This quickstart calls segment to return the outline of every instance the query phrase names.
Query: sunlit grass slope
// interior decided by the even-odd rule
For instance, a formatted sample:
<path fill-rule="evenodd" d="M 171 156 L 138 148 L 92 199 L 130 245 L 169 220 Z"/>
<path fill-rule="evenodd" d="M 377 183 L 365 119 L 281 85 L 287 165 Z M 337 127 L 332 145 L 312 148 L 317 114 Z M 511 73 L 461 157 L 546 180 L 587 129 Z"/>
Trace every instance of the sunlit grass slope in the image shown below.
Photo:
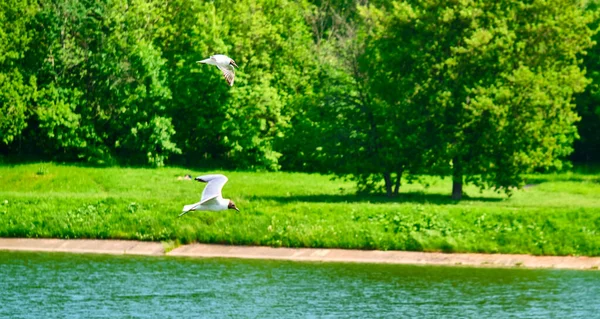
<path fill-rule="evenodd" d="M 177 218 L 183 205 L 197 202 L 204 185 L 193 181 L 176 180 L 178 176 L 211 173 L 180 168 L 147 169 L 133 168 L 92 168 L 41 163 L 0 167 L 0 237 L 109 238 L 163 241 L 194 242 L 301 247 L 332 247 L 362 249 L 506 253 L 526 253 L 550 255 L 600 255 L 600 174 L 567 173 L 528 176 L 532 186 L 517 192 L 511 197 L 466 187 L 468 198 L 458 203 L 448 200 L 451 181 L 428 177 L 423 180 L 429 187 L 418 185 L 403 185 L 401 197 L 395 198 L 355 196 L 353 184 L 314 174 L 278 173 L 223 172 L 230 178 L 224 189 L 224 196 L 234 200 L 242 212 L 196 212 Z"/>

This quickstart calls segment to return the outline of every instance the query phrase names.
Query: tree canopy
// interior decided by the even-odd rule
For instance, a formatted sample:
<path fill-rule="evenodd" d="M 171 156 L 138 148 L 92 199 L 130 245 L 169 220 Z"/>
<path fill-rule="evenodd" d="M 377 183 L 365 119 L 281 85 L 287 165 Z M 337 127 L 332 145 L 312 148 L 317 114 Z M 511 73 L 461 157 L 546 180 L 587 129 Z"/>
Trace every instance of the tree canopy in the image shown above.
<path fill-rule="evenodd" d="M 430 0 L 384 1 L 345 0 L 305 1 L 267 0 L 216 1 L 62 0 L 18 1 L 10 0 L 0 3 L 0 153 L 95 163 L 161 166 L 175 164 L 245 169 L 294 170 L 330 173 L 356 180 L 361 191 L 383 191 L 389 195 L 398 195 L 403 180 L 411 180 L 422 174 L 449 176 L 454 180 L 453 196 L 460 199 L 463 182 L 507 192 L 523 184 L 523 174 L 537 170 L 561 169 L 576 146 L 575 159 L 598 160 L 600 116 L 598 104 L 598 7 L 595 1 L 572 0 L 542 1 L 535 0 L 467 1 Z M 228 54 L 239 64 L 234 87 L 226 85 L 218 69 L 195 62 L 214 54 Z"/>
<path fill-rule="evenodd" d="M 576 133 L 574 124 L 578 118 L 572 102 L 573 93 L 582 92 L 587 83 L 583 70 L 578 64 L 578 55 L 592 46 L 590 25 L 593 16 L 575 1 L 501 1 L 495 2 L 481 1 L 451 2 L 433 1 L 392 2 L 389 9 L 365 9 L 365 16 L 375 24 L 370 38 L 373 48 L 366 60 L 374 81 L 373 90 L 394 108 L 416 110 L 403 113 L 402 125 L 419 121 L 427 122 L 418 125 L 429 127 L 417 137 L 430 150 L 431 162 L 445 171 L 451 170 L 455 186 L 454 196 L 460 198 L 463 181 L 507 190 L 522 183 L 520 176 L 537 168 L 560 168 L 565 157 L 571 152 Z"/>

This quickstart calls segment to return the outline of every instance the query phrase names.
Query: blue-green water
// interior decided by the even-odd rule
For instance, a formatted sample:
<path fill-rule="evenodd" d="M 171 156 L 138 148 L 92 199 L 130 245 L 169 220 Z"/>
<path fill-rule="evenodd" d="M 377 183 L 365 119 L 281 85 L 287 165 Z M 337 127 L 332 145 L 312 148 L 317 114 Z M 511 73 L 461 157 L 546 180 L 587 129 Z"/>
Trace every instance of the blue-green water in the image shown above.
<path fill-rule="evenodd" d="M 148 257 L 0 252 L 0 318 L 283 318 L 313 318 L 436 317 L 507 318 L 511 317 L 534 318 L 596 318 L 600 316 L 600 273 L 596 271 L 574 271 L 507 269 L 489 269 L 366 264 L 314 263 L 224 259 L 194 259 L 167 257 Z"/>

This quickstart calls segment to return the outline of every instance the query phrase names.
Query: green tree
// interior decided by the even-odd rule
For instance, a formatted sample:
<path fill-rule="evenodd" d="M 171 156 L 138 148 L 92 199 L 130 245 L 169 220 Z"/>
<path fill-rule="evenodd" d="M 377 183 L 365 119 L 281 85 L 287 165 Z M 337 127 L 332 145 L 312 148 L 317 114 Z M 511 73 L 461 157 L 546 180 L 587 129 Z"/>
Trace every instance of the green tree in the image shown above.
<path fill-rule="evenodd" d="M 311 74 L 315 68 L 311 53 L 312 40 L 310 31 L 301 13 L 306 9 L 304 2 L 247 0 L 241 1 L 225 1 L 205 2 L 175 1 L 165 4 L 164 26 L 157 42 L 162 49 L 168 65 L 173 102 L 170 114 L 178 132 L 185 132 L 176 136 L 177 144 L 181 146 L 184 153 L 197 156 L 182 156 L 187 163 L 199 164 L 206 160 L 216 159 L 225 165 L 248 168 L 278 169 L 280 153 L 275 149 L 274 140 L 283 138 L 283 131 L 294 111 L 295 99 L 312 93 Z M 195 63 L 213 54 L 226 54 L 235 60 L 240 67 L 236 72 L 234 87 L 227 86 L 219 70 L 210 66 Z"/>
<path fill-rule="evenodd" d="M 15 149 L 14 138 L 23 135 L 26 142 L 19 151 L 51 156 L 58 159 L 103 162 L 144 163 L 160 166 L 183 149 L 187 155 L 177 158 L 191 164 L 202 163 L 202 159 L 216 159 L 229 166 L 278 169 L 280 153 L 274 147 L 275 140 L 283 138 L 283 131 L 296 111 L 296 99 L 311 94 L 313 84 L 310 80 L 317 64 L 311 59 L 312 45 L 311 33 L 302 13 L 309 7 L 303 2 L 254 0 L 203 2 L 178 1 L 76 0 L 40 0 L 31 14 L 15 20 L 26 3 L 5 3 L 6 18 L 7 28 L 15 32 L 2 34 L 9 45 L 4 47 L 12 58 L 5 64 L 23 63 L 22 69 L 4 67 L 0 82 L 3 88 L 1 107 L 6 108 L 0 119 L 2 137 L 9 150 Z M 217 53 L 229 54 L 240 64 L 234 87 L 226 86 L 217 68 L 195 64 L 198 60 Z M 30 36 L 33 45 L 26 51 Z M 22 41 L 15 39 L 22 34 L 26 35 Z"/>
<path fill-rule="evenodd" d="M 360 20 L 356 10 L 348 10 L 337 3 L 321 2 L 319 7 L 308 15 L 307 20 L 311 23 L 317 47 L 315 57 L 319 62 L 321 74 L 313 79 L 319 83 L 314 95 L 306 97 L 303 103 L 303 110 L 294 119 L 287 148 L 300 150 L 299 155 L 284 156 L 285 163 L 303 169 L 307 168 L 356 180 L 360 192 L 380 191 L 381 180 L 387 196 L 398 195 L 404 173 L 417 172 L 422 163 L 424 148 L 418 143 L 417 136 L 423 129 L 415 122 L 404 122 L 405 113 L 412 110 L 391 105 L 379 95 L 373 93 L 373 89 L 381 75 L 373 72 L 371 62 L 374 51 L 366 40 L 372 26 Z"/>
<path fill-rule="evenodd" d="M 170 95 L 160 50 L 154 46 L 155 26 L 161 15 L 158 7 L 145 1 L 92 1 L 66 0 L 62 1 L 41 1 L 35 24 L 36 30 L 34 39 L 39 45 L 29 54 L 29 72 L 37 74 L 39 93 L 28 135 L 38 148 L 64 159 L 83 159 L 93 161 L 112 160 L 115 156 L 129 163 L 148 163 L 158 166 L 163 165 L 169 155 L 181 152 L 170 139 L 175 132 L 169 118 L 165 117 Z"/>
<path fill-rule="evenodd" d="M 32 35 L 28 26 L 37 9 L 36 2 L 7 0 L 0 3 L 0 144 L 9 144 L 18 136 L 27 125 L 27 119 L 30 115 L 30 108 L 36 92 L 35 77 L 23 75 L 23 60 L 31 44 Z"/>
<path fill-rule="evenodd" d="M 425 118 L 428 127 L 422 141 L 428 150 L 426 162 L 436 171 L 453 177 L 453 198 L 461 199 L 463 182 L 507 191 L 522 184 L 522 174 L 538 168 L 549 169 L 562 167 L 564 157 L 571 152 L 576 133 L 574 124 L 578 118 L 571 103 L 573 94 L 582 91 L 587 82 L 578 64 L 578 55 L 591 46 L 590 14 L 584 11 L 582 1 L 525 1 L 509 0 L 493 2 L 487 1 L 447 1 L 430 0 L 394 2 L 386 8 L 364 7 L 363 16 L 372 21 L 371 45 L 377 50 L 371 56 L 373 76 L 381 79 L 373 89 L 393 107 L 418 110 L 406 113 L 401 123 L 410 123 Z"/>

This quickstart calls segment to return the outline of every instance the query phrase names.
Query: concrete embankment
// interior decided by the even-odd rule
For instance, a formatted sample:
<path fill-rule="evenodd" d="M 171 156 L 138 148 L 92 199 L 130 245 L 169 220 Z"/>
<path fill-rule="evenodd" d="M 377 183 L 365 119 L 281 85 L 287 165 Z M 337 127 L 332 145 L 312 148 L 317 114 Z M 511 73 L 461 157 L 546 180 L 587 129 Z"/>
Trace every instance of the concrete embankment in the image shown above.
<path fill-rule="evenodd" d="M 41 239 L 19 238 L 0 238 L 0 250 L 19 251 L 33 251 L 56 252 L 83 253 L 114 254 L 149 255 L 165 255 L 165 250 L 162 243 L 156 242 L 149 242 L 122 240 L 106 240 L 84 239 Z"/>
<path fill-rule="evenodd" d="M 376 251 L 333 249 L 256 247 L 254 246 L 235 246 L 204 244 L 193 244 L 181 246 L 166 253 L 163 243 L 120 240 L 100 240 L 78 239 L 69 240 L 57 239 L 38 239 L 0 238 L 0 250 L 11 251 L 33 251 L 110 254 L 157 255 L 204 258 L 235 258 L 289 260 L 297 261 L 374 263 L 432 265 L 490 267 L 515 267 L 538 268 L 575 269 L 600 269 L 600 257 L 548 256 L 539 256 L 508 254 L 452 254 L 432 252 Z"/>

